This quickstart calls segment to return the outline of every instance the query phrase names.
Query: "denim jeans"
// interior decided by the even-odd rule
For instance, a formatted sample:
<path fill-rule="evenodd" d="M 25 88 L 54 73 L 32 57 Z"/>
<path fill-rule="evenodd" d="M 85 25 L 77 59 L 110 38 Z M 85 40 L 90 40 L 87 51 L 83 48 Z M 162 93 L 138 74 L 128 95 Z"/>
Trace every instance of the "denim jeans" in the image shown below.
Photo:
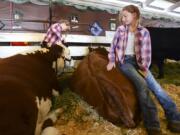
<path fill-rule="evenodd" d="M 159 119 L 158 121 L 157 114 L 157 110 L 155 105 L 151 97 L 149 92 L 152 91 L 162 106 L 165 112 L 166 118 L 169 120 L 167 121 L 176 122 L 180 122 L 180 115 L 177 110 L 177 108 L 175 104 L 171 99 L 161 87 L 158 83 L 154 78 L 150 71 L 148 71 L 148 74 L 146 78 L 142 77 L 137 70 L 138 68 L 135 57 L 127 56 L 126 56 L 123 64 L 122 65 L 118 64 L 119 69 L 132 81 L 136 88 L 137 92 L 137 94 L 141 110 L 142 110 L 145 127 L 149 129 L 154 128 L 160 128 Z"/>
<path fill-rule="evenodd" d="M 167 120 L 173 122 L 180 122 L 180 113 L 179 113 L 175 104 L 172 100 L 162 88 L 159 84 L 155 79 L 150 71 L 148 71 L 148 74 L 146 78 L 145 79 L 147 84 L 149 88 L 154 94 L 163 108 L 164 109 Z"/>
<path fill-rule="evenodd" d="M 144 78 L 138 73 L 136 68 L 137 66 L 135 62 L 135 57 L 125 57 L 125 60 L 123 65 L 118 64 L 118 68 L 130 79 L 136 88 L 137 92 L 137 95 L 141 111 L 142 111 L 143 118 L 145 127 L 148 129 L 153 129 L 151 128 L 160 129 L 160 125 L 157 113 L 157 109 L 150 95 L 150 91 L 149 88 L 148 88 Z"/>

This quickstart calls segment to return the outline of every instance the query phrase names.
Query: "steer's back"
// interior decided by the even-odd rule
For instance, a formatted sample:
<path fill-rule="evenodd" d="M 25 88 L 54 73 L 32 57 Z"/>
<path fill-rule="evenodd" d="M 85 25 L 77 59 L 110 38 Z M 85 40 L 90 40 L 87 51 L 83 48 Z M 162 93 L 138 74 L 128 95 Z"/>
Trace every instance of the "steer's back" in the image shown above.
<path fill-rule="evenodd" d="M 52 92 L 52 88 L 58 89 L 57 79 L 54 71 L 51 66 L 52 63 L 48 61 L 42 56 L 38 56 L 34 55 L 17 55 L 7 58 L 0 60 L 0 117 L 0 135 L 34 135 L 36 127 L 37 118 L 38 112 L 36 100 L 36 97 L 43 98 L 41 97 L 47 98 L 51 98 Z"/>
<path fill-rule="evenodd" d="M 98 50 L 91 53 L 82 61 L 73 75 L 71 84 L 73 90 L 84 98 L 90 105 L 94 106 L 97 111 L 104 117 L 110 121 L 114 123 L 122 122 L 128 127 L 134 127 L 136 119 L 138 119 L 139 115 L 138 114 L 138 106 L 135 89 L 134 88 L 130 81 L 124 76 L 122 74 L 118 69 L 112 69 L 114 70 L 108 72 L 106 69 L 106 66 L 108 62 L 107 55 L 107 53 L 98 52 Z"/>

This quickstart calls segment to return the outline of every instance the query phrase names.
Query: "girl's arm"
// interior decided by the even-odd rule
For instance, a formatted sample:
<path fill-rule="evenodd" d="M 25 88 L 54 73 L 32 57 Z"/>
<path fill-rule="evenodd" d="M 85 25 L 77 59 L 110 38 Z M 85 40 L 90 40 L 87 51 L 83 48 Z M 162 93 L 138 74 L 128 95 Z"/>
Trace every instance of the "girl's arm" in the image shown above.
<path fill-rule="evenodd" d="M 61 34 L 62 30 L 60 24 L 56 23 L 57 24 L 53 24 L 51 27 L 51 31 L 52 30 L 54 34 L 57 34 L 55 35 L 59 38 L 57 39 L 61 41 L 62 36 L 62 32 Z"/>
<path fill-rule="evenodd" d="M 143 36 L 141 47 L 141 55 L 140 53 L 141 57 L 141 64 L 139 65 L 140 67 L 140 69 L 145 75 L 148 70 L 151 63 L 151 40 L 149 32 L 146 28 L 144 32 L 142 33 L 145 33 L 141 36 Z"/>
<path fill-rule="evenodd" d="M 108 56 L 109 62 L 110 63 L 115 63 L 115 56 L 116 58 L 115 54 L 116 56 L 115 51 L 116 47 L 119 41 L 119 29 L 116 30 L 116 31 L 113 39 L 110 47 Z"/>

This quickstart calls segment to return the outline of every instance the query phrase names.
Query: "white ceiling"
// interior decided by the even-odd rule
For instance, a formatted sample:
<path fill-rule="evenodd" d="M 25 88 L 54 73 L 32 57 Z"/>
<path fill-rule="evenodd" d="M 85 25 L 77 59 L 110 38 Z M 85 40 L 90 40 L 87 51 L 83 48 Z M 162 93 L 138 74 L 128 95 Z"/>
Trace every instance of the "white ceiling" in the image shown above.
<path fill-rule="evenodd" d="M 105 3 L 108 2 L 106 3 L 116 4 L 116 6 L 118 5 L 122 7 L 125 5 L 132 4 L 136 5 L 140 7 L 142 12 L 146 14 L 151 14 L 151 16 L 157 17 L 155 16 L 171 18 L 172 17 L 176 20 L 180 20 L 180 0 L 99 0 Z"/>
<path fill-rule="evenodd" d="M 170 20 L 174 20 L 180 22 L 180 0 L 63 0 L 67 3 L 70 3 L 70 5 L 85 6 L 97 8 L 104 10 L 111 11 L 116 13 L 120 10 L 125 6 L 131 4 L 133 4 L 139 7 L 143 16 L 147 18 L 152 18 L 150 17 L 159 18 L 165 18 Z M 51 0 L 57 2 L 60 0 Z"/>
<path fill-rule="evenodd" d="M 112 12 L 116 13 L 123 7 L 127 5 L 132 4 L 136 5 L 141 9 L 141 13 L 142 13 L 144 17 L 165 18 L 167 18 L 171 20 L 175 20 L 179 22 L 180 22 L 180 0 L 21 0 L 23 2 L 24 1 L 29 1 L 36 4 L 43 5 L 48 5 L 50 1 L 55 2 L 59 2 L 62 4 L 78 7 L 82 7 L 80 8 L 86 7 L 90 7 L 93 9 L 100 9 L 108 11 L 112 13 Z M 17 3 L 18 3 L 19 0 L 10 0 L 8 1 L 13 1 Z"/>
<path fill-rule="evenodd" d="M 143 8 L 149 7 L 149 8 L 161 10 L 173 12 L 179 7 L 180 7 L 180 0 L 101 0 L 101 1 L 114 3 L 121 4 L 121 3 L 128 4 L 133 4 L 138 5 Z M 179 14 L 180 16 L 180 10 L 179 10 L 177 14 Z"/>

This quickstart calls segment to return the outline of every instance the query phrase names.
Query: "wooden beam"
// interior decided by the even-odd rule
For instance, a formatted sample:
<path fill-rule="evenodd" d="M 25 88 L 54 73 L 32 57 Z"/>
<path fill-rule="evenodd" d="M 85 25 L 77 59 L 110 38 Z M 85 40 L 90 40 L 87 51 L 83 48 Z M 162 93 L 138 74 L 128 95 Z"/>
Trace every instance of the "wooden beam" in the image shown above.
<path fill-rule="evenodd" d="M 45 35 L 45 33 L 25 33 L 21 32 L 17 33 L 13 32 L 0 32 L 0 42 L 41 42 L 43 39 Z M 64 35 L 64 34 L 62 35 L 66 37 L 66 42 L 69 43 L 99 43 L 110 44 L 112 40 L 113 36 L 110 35 L 114 35 L 114 32 L 110 32 L 108 36 L 108 34 L 105 36 L 98 36 L 82 35 L 70 34 Z"/>

